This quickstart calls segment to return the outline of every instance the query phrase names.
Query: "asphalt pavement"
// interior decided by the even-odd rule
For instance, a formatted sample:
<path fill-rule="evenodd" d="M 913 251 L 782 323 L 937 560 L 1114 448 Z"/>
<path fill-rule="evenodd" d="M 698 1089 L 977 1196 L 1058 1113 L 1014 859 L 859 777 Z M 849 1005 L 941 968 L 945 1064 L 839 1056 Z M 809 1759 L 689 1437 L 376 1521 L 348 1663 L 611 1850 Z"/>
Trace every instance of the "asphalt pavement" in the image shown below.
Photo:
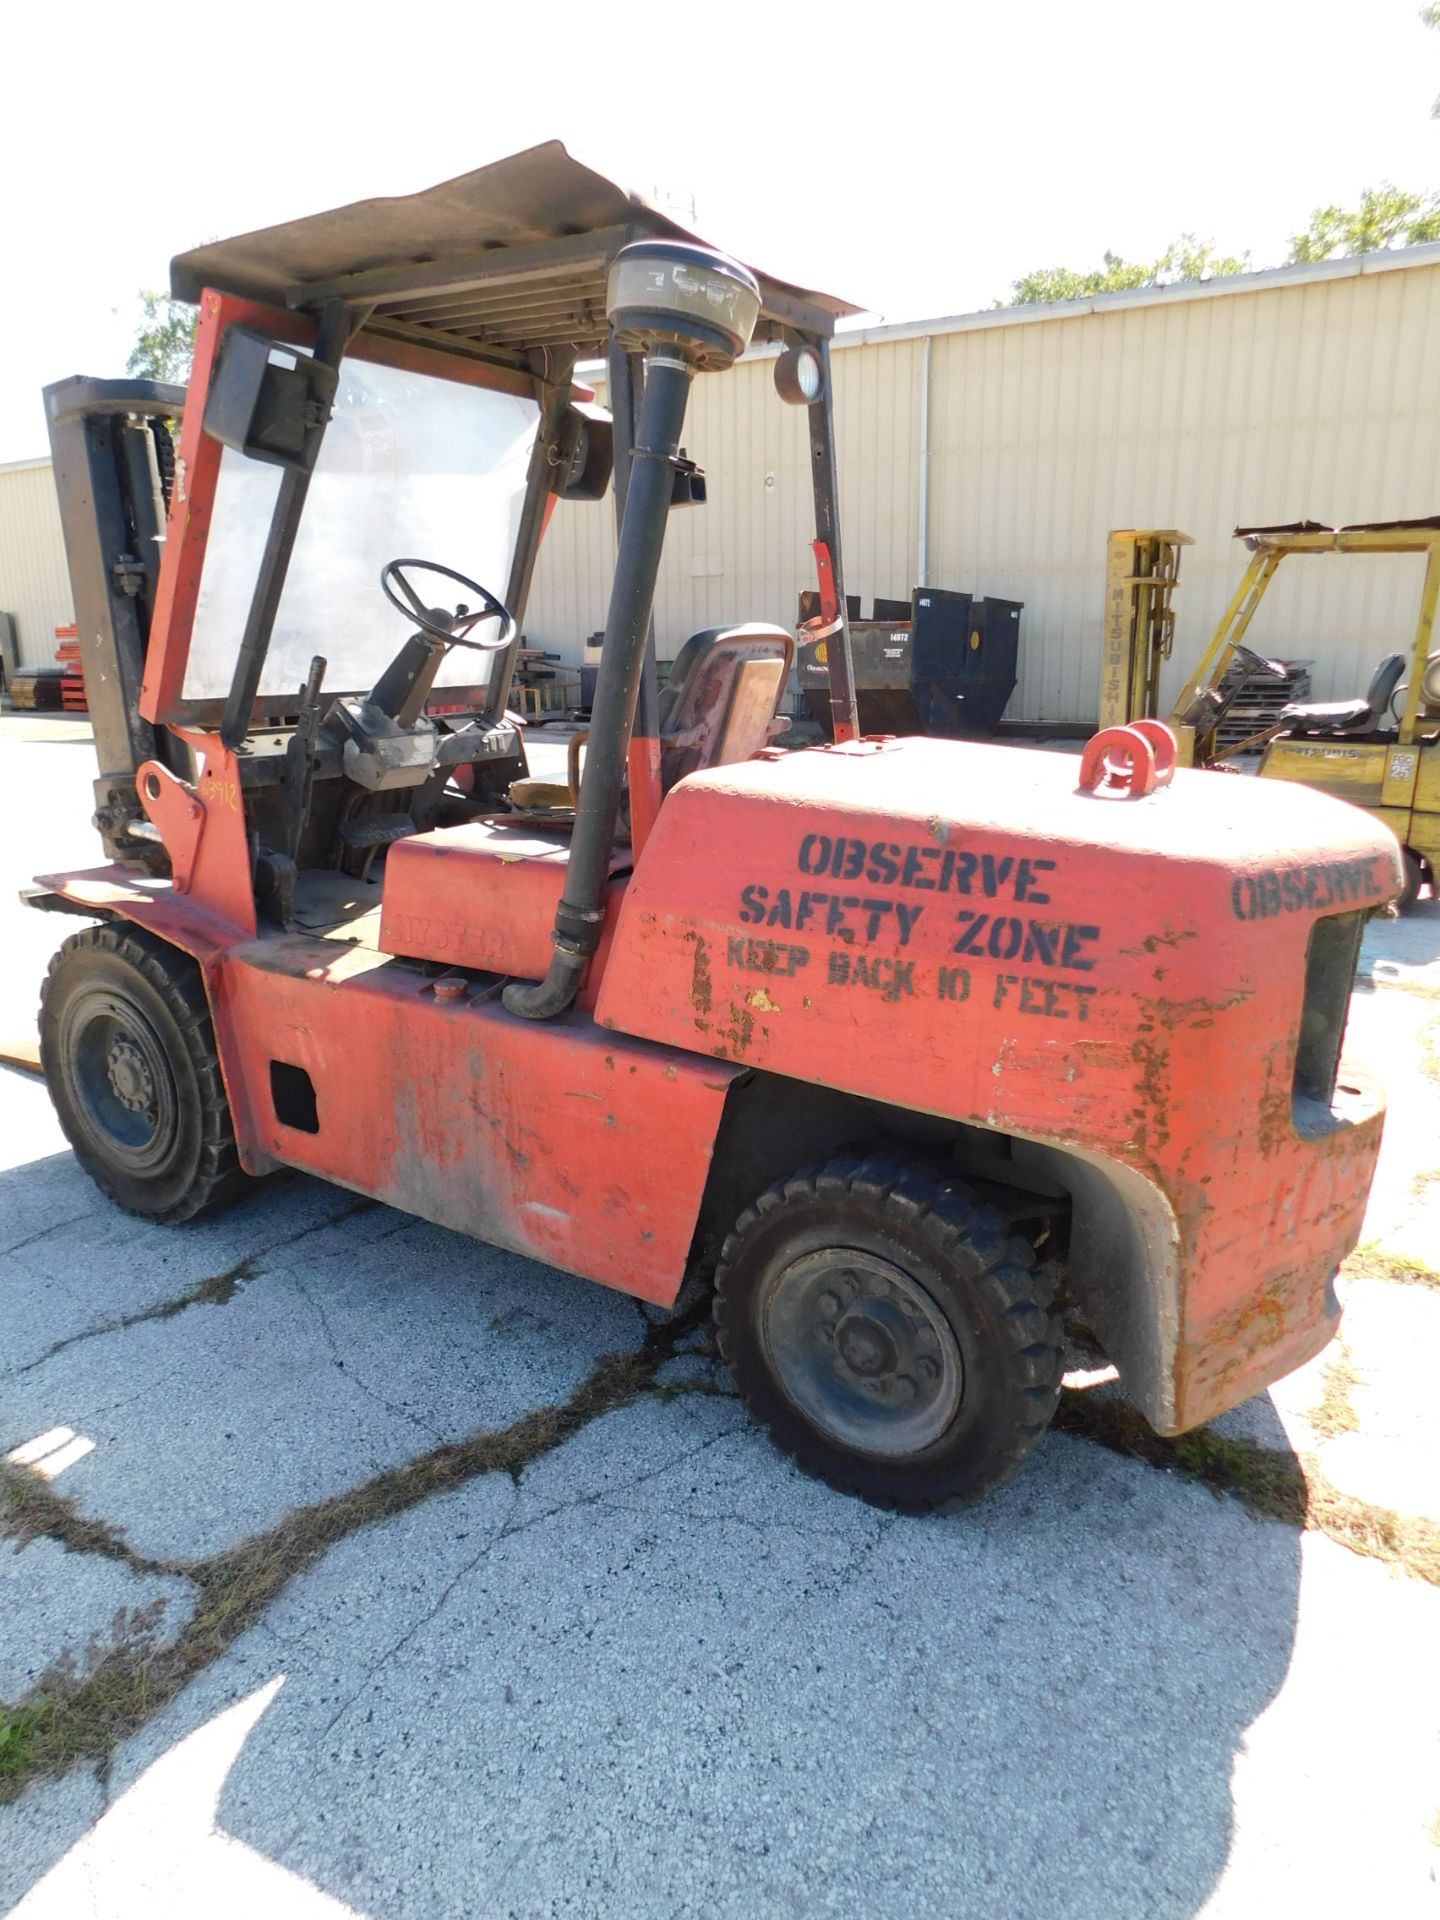
<path fill-rule="evenodd" d="M 33 1495 L 0 1509 L 0 1802 L 0 1902 L 28 1920 L 188 1916 L 488 1916 L 941 1915 L 990 1920 L 1220 1920 L 1267 1911 L 1405 1919 L 1440 1912 L 1440 1422 L 1433 1393 L 1440 1310 L 1440 904 L 1368 932 L 1350 1043 L 1386 1077 L 1391 1119 L 1340 1344 L 1218 1425 L 1210 1445 L 1235 1482 L 1217 1493 L 1186 1472 L 1062 1430 L 982 1508 L 934 1521 L 883 1515 L 801 1477 L 755 1432 L 710 1354 L 703 1324 L 656 1319 L 630 1300 L 296 1176 L 267 1183 L 229 1212 L 181 1229 L 149 1228 L 108 1206 L 74 1164 L 38 1079 L 0 1069 L 0 1453 L 20 1458 Z M 11 906 L 32 872 L 92 860 L 89 746 L 52 723 L 0 718 L 0 1041 L 27 1028 L 46 954 L 73 925 Z M 1266 1476 L 1323 1491 L 1307 1528 L 1263 1516 Z M 66 1707 L 50 1730 L 25 1727 L 42 1675 Z"/>

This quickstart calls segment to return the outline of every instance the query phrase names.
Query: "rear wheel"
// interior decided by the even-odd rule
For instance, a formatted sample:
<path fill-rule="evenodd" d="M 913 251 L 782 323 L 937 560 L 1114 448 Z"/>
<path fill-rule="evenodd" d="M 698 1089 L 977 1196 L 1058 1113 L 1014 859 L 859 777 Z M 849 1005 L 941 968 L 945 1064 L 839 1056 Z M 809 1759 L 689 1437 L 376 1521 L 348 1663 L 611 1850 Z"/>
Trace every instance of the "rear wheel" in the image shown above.
<path fill-rule="evenodd" d="M 1033 1250 L 955 1180 L 886 1155 L 838 1158 L 776 1184 L 741 1217 L 721 1252 L 715 1306 L 719 1343 L 741 1395 L 780 1448 L 827 1483 L 885 1506 L 917 1511 L 953 1508 L 976 1501 L 1011 1476 L 1038 1444 L 1056 1407 L 1061 1369 L 1061 1328 L 1048 1281 L 1033 1270 Z"/>
<path fill-rule="evenodd" d="M 1396 902 L 1397 911 L 1403 913 L 1415 904 L 1419 896 L 1424 878 L 1424 871 L 1419 857 L 1408 847 L 1402 847 L 1402 864 L 1404 877 L 1402 890 Z"/>
<path fill-rule="evenodd" d="M 61 1125 L 81 1165 L 103 1191 L 126 1210 L 158 1221 L 178 1222 L 238 1197 L 251 1184 L 239 1165 L 229 1107 L 222 1083 L 209 1011 L 199 971 L 190 959 L 151 934 L 126 926 L 108 925 L 75 934 L 54 955 L 42 993 L 40 1024 L 41 1061 Z"/>

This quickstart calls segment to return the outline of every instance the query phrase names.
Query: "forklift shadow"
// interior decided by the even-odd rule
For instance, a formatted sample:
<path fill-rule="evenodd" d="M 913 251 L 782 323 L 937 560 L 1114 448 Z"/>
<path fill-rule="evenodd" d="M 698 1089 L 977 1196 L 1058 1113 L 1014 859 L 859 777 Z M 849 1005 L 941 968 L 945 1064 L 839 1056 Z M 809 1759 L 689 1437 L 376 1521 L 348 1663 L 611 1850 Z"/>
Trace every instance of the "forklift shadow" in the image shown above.
<path fill-rule="evenodd" d="M 1167 1474 L 1062 1432 L 983 1507 L 932 1521 L 883 1515 L 797 1474 L 728 1398 L 680 1391 L 599 1418 L 511 1479 L 492 1473 L 345 1537 L 283 1591 L 255 1627 L 116 1757 L 115 1792 L 212 1717 L 284 1671 L 287 1682 L 245 1738 L 219 1797 L 219 1827 L 354 1912 L 396 1919 L 509 1912 L 837 1914 L 1190 1920 L 1212 1892 L 1232 1849 L 1231 1773 L 1247 1730 L 1282 1686 L 1291 1658 L 1300 1580 L 1299 1536 Z M 561 1401 L 601 1354 L 638 1345 L 643 1323 L 628 1299 L 297 1177 L 178 1234 L 117 1215 L 63 1154 L 0 1175 L 5 1247 L 22 1205 L 53 1224 L 11 1261 L 11 1288 L 54 1296 L 4 1363 L 5 1426 L 23 1440 L 63 1419 L 97 1443 L 58 1485 L 149 1554 L 210 1554 L 429 1446 Z M 166 1301 L 235 1268 L 234 1290 L 169 1312 Z M 38 1367 L 9 1371 L 55 1342 L 69 1343 Z M 109 1276 L 112 1330 L 98 1334 Z"/>
<path fill-rule="evenodd" d="M 835 1914 L 1191 1920 L 1215 1890 L 1232 1852 L 1232 1772 L 1248 1730 L 1282 1687 L 1292 1655 L 1300 1573 L 1298 1535 L 1179 1480 L 1064 1435 L 1054 1435 L 1018 1480 L 982 1508 L 935 1521 L 886 1517 L 798 1476 L 724 1400 L 640 1403 L 600 1421 L 526 1473 L 518 1501 L 492 1478 L 342 1547 L 278 1607 L 265 1657 L 289 1679 L 240 1755 L 219 1807 L 227 1831 L 361 1912 L 394 1917 L 481 1912 Z M 1323 1794 L 1315 1795 L 1315 1834 L 1294 1836 L 1295 1859 L 1324 1858 Z M 405 1617 L 370 1602 L 414 1583 Z M 230 1678 L 236 1693 L 266 1676 L 254 1661 Z M 316 1671 L 298 1671 L 301 1648 L 325 1649 Z"/>
<path fill-rule="evenodd" d="M 202 1559 L 274 1526 L 295 1507 L 335 1498 L 431 1449 L 563 1403 L 603 1355 L 639 1348 L 647 1323 L 632 1300 L 298 1174 L 265 1182 L 237 1205 L 178 1228 L 154 1226 L 123 1213 L 99 1195 L 68 1152 L 0 1172 L 0 1265 L 6 1269 L 5 1309 L 0 1314 L 0 1452 L 66 1424 L 95 1443 L 62 1482 L 82 1513 L 121 1527 L 136 1550 L 159 1558 Z"/>

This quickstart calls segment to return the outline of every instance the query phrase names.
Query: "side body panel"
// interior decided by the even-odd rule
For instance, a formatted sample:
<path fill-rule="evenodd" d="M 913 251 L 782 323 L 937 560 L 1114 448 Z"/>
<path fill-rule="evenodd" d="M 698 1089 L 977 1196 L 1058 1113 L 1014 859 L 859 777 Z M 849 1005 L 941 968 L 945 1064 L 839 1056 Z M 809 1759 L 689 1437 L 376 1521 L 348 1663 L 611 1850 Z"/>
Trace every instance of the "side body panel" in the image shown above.
<path fill-rule="evenodd" d="M 1403 843 L 1435 864 L 1440 857 L 1440 736 L 1420 734 L 1411 744 L 1279 739 L 1268 744 L 1259 770 L 1265 778 L 1305 784 L 1361 807 L 1386 826 Z"/>
<path fill-rule="evenodd" d="M 110 867 L 43 878 L 43 883 L 77 904 L 145 926 L 197 960 L 206 982 L 242 1163 L 253 1174 L 298 1167 L 409 1212 L 657 1303 L 671 1304 L 683 1280 L 728 1087 L 739 1069 L 608 1034 L 578 1010 L 555 1023 L 532 1023 L 504 1013 L 496 985 L 450 1000 L 438 996 L 428 972 L 376 953 L 305 935 L 270 934 L 246 941 L 168 886 Z M 285 1124 L 277 1114 L 271 1062 L 302 1069 L 314 1089 L 316 1131 Z"/>
<path fill-rule="evenodd" d="M 387 953 L 525 978 L 542 977 L 553 951 L 551 935 L 569 861 L 569 835 L 487 823 L 480 820 L 409 836 L 390 849 L 385 868 L 380 944 Z M 629 865 L 628 846 L 611 857 L 611 874 Z M 611 918 L 619 889 L 612 889 Z"/>
<path fill-rule="evenodd" d="M 1410 845 L 1429 860 L 1433 868 L 1440 870 L 1440 737 L 1433 737 L 1418 743 L 1419 762 L 1414 815 L 1412 819 Z"/>
<path fill-rule="evenodd" d="M 1283 737 L 1268 743 L 1259 769 L 1263 778 L 1301 783 L 1358 807 L 1379 809 L 1386 783 L 1388 752 L 1384 743 L 1333 739 L 1302 740 Z"/>
<path fill-rule="evenodd" d="M 448 1002 L 422 972 L 374 954 L 291 936 L 252 942 L 225 956 L 218 981 L 217 1028 L 240 1126 L 261 1152 L 439 1223 L 661 1304 L 673 1302 L 683 1278 L 732 1068 L 608 1035 L 577 1011 L 557 1023 L 530 1023 L 505 1013 L 494 987 Z M 274 1061 L 304 1070 L 314 1088 L 317 1131 L 302 1131 L 281 1122 L 270 1090 Z"/>

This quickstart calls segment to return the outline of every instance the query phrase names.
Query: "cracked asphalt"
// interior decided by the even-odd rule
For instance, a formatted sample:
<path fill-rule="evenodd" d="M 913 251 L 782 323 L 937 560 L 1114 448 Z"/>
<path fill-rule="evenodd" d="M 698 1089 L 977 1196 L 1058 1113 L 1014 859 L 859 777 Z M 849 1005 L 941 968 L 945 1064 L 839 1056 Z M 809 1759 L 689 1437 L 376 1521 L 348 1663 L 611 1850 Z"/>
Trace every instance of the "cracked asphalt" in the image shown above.
<path fill-rule="evenodd" d="M 1254 1517 L 1244 1502 L 1071 1434 L 1055 1433 L 1017 1480 L 977 1511 L 926 1522 L 879 1514 L 796 1475 L 752 1429 L 709 1357 L 703 1328 L 662 1331 L 630 1300 L 297 1177 L 268 1184 L 227 1214 L 180 1229 L 149 1228 L 108 1207 L 73 1163 L 38 1080 L 0 1068 L 0 1442 L 94 1529 L 25 1539 L 0 1506 L 0 1698 L 13 1708 L 56 1661 L 79 1677 L 129 1653 L 201 1646 L 221 1569 L 256 1563 L 303 1511 L 338 1515 L 321 1546 L 170 1689 L 111 1752 L 32 1783 L 0 1811 L 0 1910 L 27 1916 L 368 1916 L 971 1915 L 989 1920 L 1164 1920 L 1276 1910 L 1419 1917 L 1440 1908 L 1440 1588 L 1325 1535 Z M 1304 1456 L 1340 1494 L 1440 1526 L 1440 1289 L 1393 1276 L 1440 1265 L 1440 904 L 1371 925 L 1350 1036 L 1386 1077 L 1392 1115 L 1361 1256 L 1347 1279 L 1343 1345 L 1216 1426 L 1261 1456 Z M 0 817 L 25 823 L 0 854 L 0 1041 L 27 1029 L 46 955 L 71 926 L 10 905 L 30 873 L 95 858 L 88 820 L 91 749 L 71 725 L 0 718 Z M 615 1354 L 634 1356 L 625 1391 L 587 1398 Z M 481 1429 L 506 1436 L 511 1472 L 464 1446 Z M 414 1463 L 458 1459 L 464 1468 L 429 1492 Z M 355 1491 L 391 1490 L 380 1518 Z"/>

